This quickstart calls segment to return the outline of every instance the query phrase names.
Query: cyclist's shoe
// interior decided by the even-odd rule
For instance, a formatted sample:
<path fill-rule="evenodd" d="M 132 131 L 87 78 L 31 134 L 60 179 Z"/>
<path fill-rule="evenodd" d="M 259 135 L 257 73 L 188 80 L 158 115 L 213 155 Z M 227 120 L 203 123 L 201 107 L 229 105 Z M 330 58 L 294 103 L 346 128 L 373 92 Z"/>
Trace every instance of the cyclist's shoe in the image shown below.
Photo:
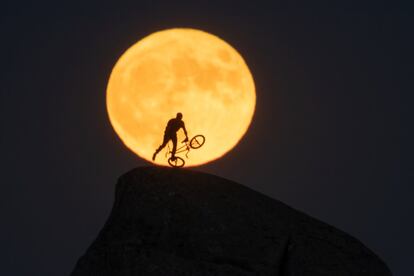
<path fill-rule="evenodd" d="M 156 155 L 158 153 L 155 152 L 152 157 L 152 160 L 155 161 Z"/>

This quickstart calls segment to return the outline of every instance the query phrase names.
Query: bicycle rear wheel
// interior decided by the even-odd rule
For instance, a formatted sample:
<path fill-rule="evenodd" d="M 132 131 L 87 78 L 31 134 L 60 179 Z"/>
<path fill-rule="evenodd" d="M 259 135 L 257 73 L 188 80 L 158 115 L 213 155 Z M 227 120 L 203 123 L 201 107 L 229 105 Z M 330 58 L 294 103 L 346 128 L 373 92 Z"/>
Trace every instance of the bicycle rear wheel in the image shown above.
<path fill-rule="evenodd" d="M 190 146 L 191 148 L 196 149 L 200 148 L 205 142 L 205 137 L 202 135 L 197 135 L 193 137 L 190 141 Z"/>
<path fill-rule="evenodd" d="M 179 168 L 184 166 L 185 162 L 183 158 L 176 156 L 174 160 L 173 160 L 171 156 L 168 160 L 169 165 L 173 167 Z"/>

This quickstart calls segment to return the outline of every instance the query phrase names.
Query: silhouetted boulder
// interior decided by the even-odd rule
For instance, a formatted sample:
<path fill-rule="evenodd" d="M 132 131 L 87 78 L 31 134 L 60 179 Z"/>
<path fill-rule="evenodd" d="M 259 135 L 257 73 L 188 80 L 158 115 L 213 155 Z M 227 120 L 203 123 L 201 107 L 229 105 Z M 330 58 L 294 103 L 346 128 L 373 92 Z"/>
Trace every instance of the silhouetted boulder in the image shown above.
<path fill-rule="evenodd" d="M 195 171 L 154 167 L 141 167 L 133 170 L 120 178 L 116 187 L 115 203 L 111 214 L 103 229 L 87 251 L 79 260 L 71 276 L 87 276 L 177 275 L 299 275 L 303 276 L 322 275 L 332 276 L 371 275 L 379 276 L 391 274 L 385 264 L 372 252 L 357 240 L 343 232 L 293 209 L 282 203 L 234 182 L 215 176 Z"/>

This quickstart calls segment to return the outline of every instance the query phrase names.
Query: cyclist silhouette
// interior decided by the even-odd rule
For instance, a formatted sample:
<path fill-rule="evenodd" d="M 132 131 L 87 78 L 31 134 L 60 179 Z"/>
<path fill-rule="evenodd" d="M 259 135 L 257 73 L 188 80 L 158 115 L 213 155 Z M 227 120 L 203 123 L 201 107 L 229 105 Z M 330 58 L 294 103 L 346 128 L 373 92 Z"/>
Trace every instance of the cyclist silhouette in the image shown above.
<path fill-rule="evenodd" d="M 174 160 L 177 146 L 177 137 L 176 132 L 181 128 L 182 128 L 185 134 L 186 138 L 183 142 L 187 142 L 188 140 L 187 130 L 186 129 L 183 120 L 182 122 L 182 117 L 183 117 L 182 113 L 177 113 L 176 118 L 170 119 L 167 124 L 164 134 L 163 142 L 155 152 L 152 157 L 153 162 L 155 159 L 157 154 L 166 146 L 170 139 L 171 140 L 172 140 L 173 145 L 171 158 Z"/>

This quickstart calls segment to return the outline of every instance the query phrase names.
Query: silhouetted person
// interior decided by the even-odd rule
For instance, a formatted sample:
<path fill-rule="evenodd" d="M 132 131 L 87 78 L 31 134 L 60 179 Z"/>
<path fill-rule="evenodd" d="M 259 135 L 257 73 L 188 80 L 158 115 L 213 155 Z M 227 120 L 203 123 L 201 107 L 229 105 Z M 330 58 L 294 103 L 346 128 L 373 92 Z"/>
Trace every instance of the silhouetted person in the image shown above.
<path fill-rule="evenodd" d="M 157 154 L 166 146 L 170 139 L 171 141 L 172 139 L 173 147 L 172 152 L 172 156 L 171 156 L 173 160 L 175 159 L 175 155 L 177 144 L 177 137 L 176 132 L 181 128 L 182 128 L 185 134 L 186 138 L 183 142 L 184 142 L 188 141 L 188 137 L 186 129 L 183 120 L 182 122 L 182 117 L 183 117 L 182 113 L 177 113 L 176 118 L 170 119 L 167 124 L 164 134 L 163 142 L 155 152 L 153 155 L 152 160 L 154 161 L 156 157 Z"/>

